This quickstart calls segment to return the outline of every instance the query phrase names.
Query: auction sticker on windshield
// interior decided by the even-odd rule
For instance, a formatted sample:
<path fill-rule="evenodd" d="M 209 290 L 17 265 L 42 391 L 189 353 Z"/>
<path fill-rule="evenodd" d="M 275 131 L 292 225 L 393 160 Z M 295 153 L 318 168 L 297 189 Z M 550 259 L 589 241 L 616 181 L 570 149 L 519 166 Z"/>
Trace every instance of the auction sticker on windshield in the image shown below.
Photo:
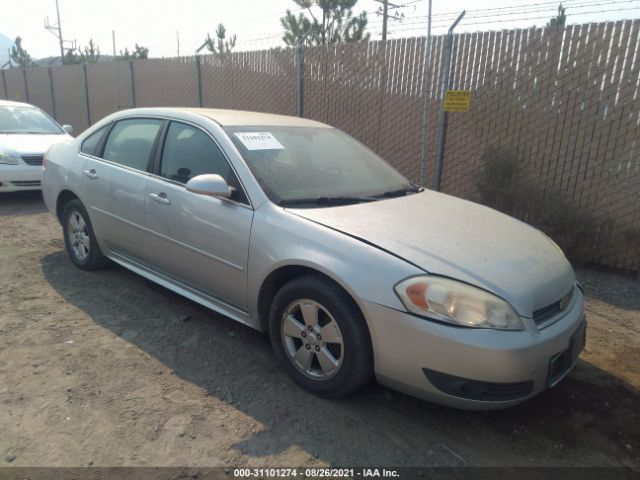
<path fill-rule="evenodd" d="M 243 144 L 248 150 L 265 150 L 284 149 L 284 147 L 270 132 L 240 132 L 234 134 Z"/>

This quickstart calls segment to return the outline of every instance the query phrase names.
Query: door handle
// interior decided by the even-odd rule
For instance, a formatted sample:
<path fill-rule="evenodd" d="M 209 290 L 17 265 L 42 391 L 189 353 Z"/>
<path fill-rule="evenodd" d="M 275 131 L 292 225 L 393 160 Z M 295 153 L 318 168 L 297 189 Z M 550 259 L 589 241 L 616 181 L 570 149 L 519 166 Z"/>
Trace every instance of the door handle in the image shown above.
<path fill-rule="evenodd" d="M 161 204 L 166 205 L 168 205 L 172 202 L 167 198 L 166 193 L 162 192 L 158 194 L 152 193 L 148 194 L 153 200 Z"/>
<path fill-rule="evenodd" d="M 93 179 L 97 179 L 99 176 L 95 170 L 96 169 L 92 169 L 90 170 L 84 170 L 84 174 L 89 178 Z"/>

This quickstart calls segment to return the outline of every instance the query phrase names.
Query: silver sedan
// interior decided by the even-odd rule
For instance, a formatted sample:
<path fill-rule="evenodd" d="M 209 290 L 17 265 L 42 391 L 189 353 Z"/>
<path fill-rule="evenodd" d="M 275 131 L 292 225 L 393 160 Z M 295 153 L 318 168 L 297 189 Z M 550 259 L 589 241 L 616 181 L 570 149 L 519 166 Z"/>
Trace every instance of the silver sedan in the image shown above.
<path fill-rule="evenodd" d="M 80 269 L 95 270 L 109 259 L 196 302 L 261 331 L 268 331 L 277 360 L 298 384 L 317 395 L 336 397 L 349 394 L 374 376 L 380 383 L 431 401 L 465 409 L 494 409 L 517 404 L 556 384 L 570 371 L 584 345 L 586 325 L 583 310 L 583 294 L 562 251 L 540 231 L 490 208 L 415 186 L 369 149 L 339 130 L 311 120 L 269 114 L 211 109 L 160 108 L 127 110 L 105 118 L 72 141 L 53 146 L 46 155 L 42 192 L 48 207 L 61 223 L 70 260 Z"/>

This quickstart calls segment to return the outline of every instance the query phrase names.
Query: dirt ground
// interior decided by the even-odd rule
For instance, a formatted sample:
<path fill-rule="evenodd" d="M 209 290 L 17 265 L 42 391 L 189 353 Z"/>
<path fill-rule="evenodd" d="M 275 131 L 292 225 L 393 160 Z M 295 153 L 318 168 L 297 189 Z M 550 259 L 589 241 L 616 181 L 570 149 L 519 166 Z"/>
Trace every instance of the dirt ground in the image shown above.
<path fill-rule="evenodd" d="M 431 404 L 370 384 L 346 400 L 332 401 L 317 398 L 298 388 L 276 364 L 266 336 L 204 309 L 115 265 L 91 274 L 74 268 L 64 253 L 61 230 L 36 193 L 0 196 L 0 466 L 316 466 L 621 466 L 640 467 L 640 280 L 589 269 L 577 269 L 586 289 L 589 327 L 586 349 L 575 369 L 559 386 L 518 407 L 498 412 L 463 412 Z"/>

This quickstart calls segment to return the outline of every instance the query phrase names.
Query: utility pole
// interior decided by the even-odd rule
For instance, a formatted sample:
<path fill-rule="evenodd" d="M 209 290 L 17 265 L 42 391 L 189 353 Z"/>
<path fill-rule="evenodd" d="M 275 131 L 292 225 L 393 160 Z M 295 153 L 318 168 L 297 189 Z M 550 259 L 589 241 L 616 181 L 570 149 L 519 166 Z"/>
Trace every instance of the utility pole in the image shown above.
<path fill-rule="evenodd" d="M 388 12 L 388 0 L 383 0 L 383 18 L 382 37 L 382 41 L 386 41 L 387 34 Z"/>
<path fill-rule="evenodd" d="M 389 8 L 393 9 L 402 8 L 404 5 L 398 5 L 391 3 L 387 0 L 373 0 L 383 5 L 379 8 L 376 14 L 383 17 L 382 34 L 382 41 L 386 41 L 387 35 L 387 27 L 389 16 Z M 391 17 L 391 19 L 402 22 L 404 18 L 404 14 L 396 11 Z"/>
<path fill-rule="evenodd" d="M 58 0 L 55 0 L 56 5 L 57 21 L 57 26 L 59 42 L 60 46 L 61 58 L 61 63 L 64 57 L 64 48 L 63 43 L 64 45 L 61 27 L 60 15 L 59 4 Z"/>
<path fill-rule="evenodd" d="M 58 0 L 55 0 L 56 7 L 57 21 L 57 25 L 50 25 L 48 17 L 45 17 L 44 28 L 49 31 L 58 38 L 60 50 L 61 63 L 65 62 L 64 61 L 65 49 L 64 44 L 65 42 L 63 38 L 61 27 L 60 13 L 59 4 Z M 72 47 L 67 49 L 75 49 L 75 42 Z"/>
<path fill-rule="evenodd" d="M 116 39 L 115 30 L 112 30 L 112 41 L 113 55 L 115 61 L 116 55 Z"/>
<path fill-rule="evenodd" d="M 179 31 L 176 31 L 177 50 L 177 56 L 180 57 L 180 40 Z"/>

